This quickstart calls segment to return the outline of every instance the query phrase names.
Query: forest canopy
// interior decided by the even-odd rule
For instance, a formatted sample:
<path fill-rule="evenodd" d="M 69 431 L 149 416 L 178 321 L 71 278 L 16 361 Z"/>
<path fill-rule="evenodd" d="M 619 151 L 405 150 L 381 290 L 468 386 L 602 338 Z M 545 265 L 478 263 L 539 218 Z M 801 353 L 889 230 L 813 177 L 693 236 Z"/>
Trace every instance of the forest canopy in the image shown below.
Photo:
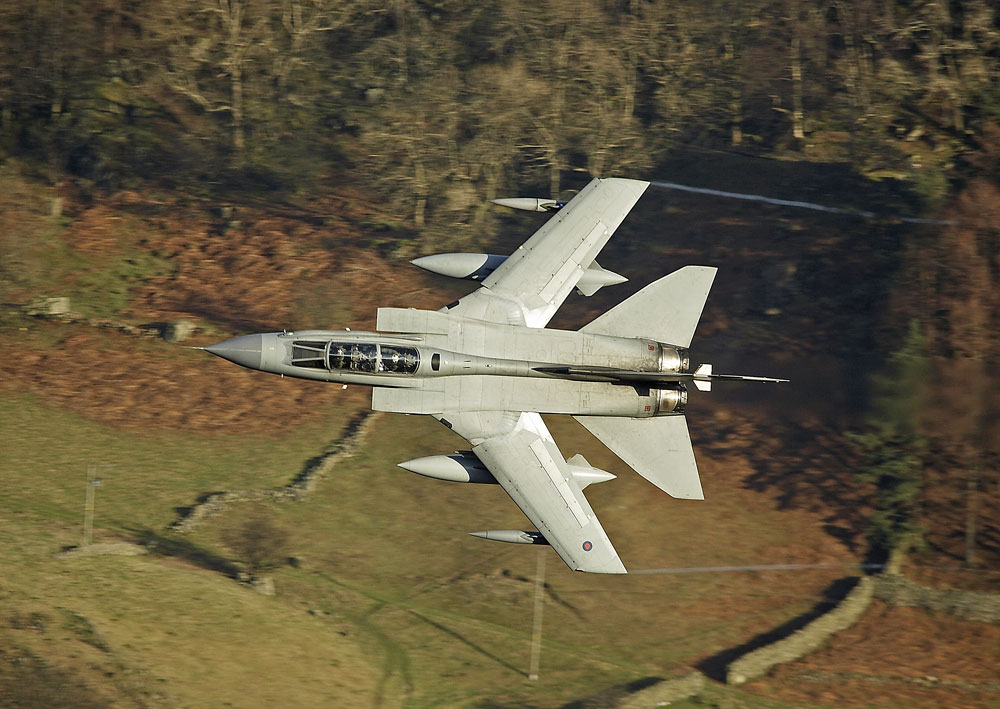
<path fill-rule="evenodd" d="M 808 159 L 849 162 L 863 176 L 907 180 L 930 204 L 943 198 L 991 124 L 1000 123 L 1000 19 L 990 0 L 941 3 L 903 0 L 633 1 L 579 3 L 562 0 L 485 2 L 326 0 L 41 0 L 0 8 L 0 151 L 29 157 L 108 191 L 153 180 L 204 190 L 308 190 L 328 176 L 346 173 L 372 191 L 400 220 L 415 227 L 481 221 L 485 202 L 515 185 L 558 197 L 573 171 L 593 176 L 642 175 L 680 144 L 792 153 Z"/>

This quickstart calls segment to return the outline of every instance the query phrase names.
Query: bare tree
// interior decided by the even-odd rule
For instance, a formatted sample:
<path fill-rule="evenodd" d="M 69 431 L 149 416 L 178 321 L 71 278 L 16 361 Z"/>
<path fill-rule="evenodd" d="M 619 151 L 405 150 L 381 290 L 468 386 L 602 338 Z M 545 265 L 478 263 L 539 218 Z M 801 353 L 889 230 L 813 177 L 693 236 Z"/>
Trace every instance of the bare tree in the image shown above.
<path fill-rule="evenodd" d="M 277 525 L 272 518 L 259 511 L 239 526 L 228 530 L 224 534 L 224 541 L 239 557 L 245 565 L 249 575 L 254 578 L 261 572 L 276 568 L 282 565 L 287 557 L 289 536 L 287 531 Z"/>
<path fill-rule="evenodd" d="M 1000 319 L 1000 285 L 991 262 L 1000 246 L 994 220 L 1000 217 L 1000 189 L 984 180 L 973 181 L 959 199 L 958 210 L 964 224 L 947 228 L 940 236 L 937 275 L 937 312 L 947 314 L 947 321 L 938 321 L 938 330 L 943 401 L 942 419 L 935 424 L 945 454 L 956 471 L 956 483 L 964 483 L 966 503 L 965 526 L 965 563 L 970 566 L 975 563 L 979 500 L 989 461 L 989 421 L 997 394 L 994 371 L 991 365 L 1000 355 L 995 335 Z"/>
<path fill-rule="evenodd" d="M 235 164 L 243 163 L 250 151 L 265 149 L 292 130 L 292 113 L 299 108 L 311 114 L 323 91 L 318 79 L 328 66 L 320 37 L 346 24 L 349 14 L 341 0 L 286 0 L 277 3 L 266 0 L 154 0 L 145 7 L 142 21 L 150 39 L 150 70 L 173 95 L 181 97 L 209 117 L 224 117 Z M 214 121 L 200 131 L 203 139 L 210 140 Z M 198 130 L 196 121 L 184 114 L 190 129 Z M 253 140 L 247 141 L 252 130 Z"/>

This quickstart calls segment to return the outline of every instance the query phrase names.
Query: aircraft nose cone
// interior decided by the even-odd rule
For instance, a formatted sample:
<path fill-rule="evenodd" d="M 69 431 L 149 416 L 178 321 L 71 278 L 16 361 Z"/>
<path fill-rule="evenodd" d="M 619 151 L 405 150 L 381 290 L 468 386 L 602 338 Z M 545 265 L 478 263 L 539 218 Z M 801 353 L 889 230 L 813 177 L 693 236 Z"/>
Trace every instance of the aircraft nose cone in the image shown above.
<path fill-rule="evenodd" d="M 207 347 L 204 349 L 212 354 L 242 366 L 253 369 L 260 369 L 262 361 L 262 343 L 263 337 L 260 333 L 233 338 Z"/>

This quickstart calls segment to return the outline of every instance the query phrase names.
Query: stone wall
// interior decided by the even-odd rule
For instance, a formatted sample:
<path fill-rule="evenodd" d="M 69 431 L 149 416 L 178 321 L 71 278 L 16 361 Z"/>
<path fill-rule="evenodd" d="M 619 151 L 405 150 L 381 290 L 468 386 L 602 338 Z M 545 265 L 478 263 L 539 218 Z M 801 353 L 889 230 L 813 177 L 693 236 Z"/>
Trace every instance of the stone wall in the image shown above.
<path fill-rule="evenodd" d="M 952 590 L 942 590 L 925 587 L 900 575 L 892 574 L 882 574 L 874 578 L 874 597 L 892 605 L 923 608 L 934 611 L 950 613 L 960 617 L 983 622 L 1000 622 L 1000 594 Z"/>
<path fill-rule="evenodd" d="M 303 499 L 312 492 L 333 467 L 356 453 L 379 416 L 378 412 L 365 411 L 350 422 L 342 436 L 331 444 L 323 454 L 309 463 L 299 475 L 288 485 L 277 488 L 253 490 L 225 491 L 211 494 L 190 509 L 186 515 L 172 524 L 170 529 L 182 533 L 189 532 L 210 516 L 220 513 L 231 503 L 271 500 L 278 501 L 295 501 Z"/>
<path fill-rule="evenodd" d="M 121 541 L 116 542 L 99 542 L 71 548 L 65 550 L 56 555 L 56 558 L 65 559 L 110 555 L 121 556 L 134 556 L 148 554 L 148 549 L 137 544 Z"/>
<path fill-rule="evenodd" d="M 196 322 L 186 319 L 137 325 L 115 319 L 90 317 L 72 310 L 70 299 L 66 297 L 49 297 L 39 296 L 21 307 L 22 312 L 29 316 L 44 319 L 84 325 L 105 330 L 110 330 L 129 335 L 148 337 L 161 337 L 168 342 L 176 344 L 187 340 L 200 329 Z"/>
<path fill-rule="evenodd" d="M 873 597 L 875 583 L 872 577 L 862 577 L 855 588 L 833 609 L 787 637 L 742 656 L 727 667 L 726 684 L 741 684 L 762 675 L 775 665 L 796 660 L 817 649 L 833 635 L 853 625 L 867 609 Z"/>
<path fill-rule="evenodd" d="M 645 709 L 649 707 L 659 707 L 668 705 L 695 695 L 702 691 L 705 685 L 706 678 L 701 672 L 693 672 L 687 675 L 663 681 L 633 693 L 617 704 L 618 709 Z"/>

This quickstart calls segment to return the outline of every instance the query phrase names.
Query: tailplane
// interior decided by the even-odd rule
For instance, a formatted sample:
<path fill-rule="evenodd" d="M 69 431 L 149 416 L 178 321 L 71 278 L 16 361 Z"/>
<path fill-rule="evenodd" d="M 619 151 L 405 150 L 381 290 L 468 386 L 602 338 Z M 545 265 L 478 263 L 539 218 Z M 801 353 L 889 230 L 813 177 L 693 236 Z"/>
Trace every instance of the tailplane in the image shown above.
<path fill-rule="evenodd" d="M 574 417 L 606 446 L 644 478 L 674 498 L 703 500 L 704 496 L 684 415 L 638 419 L 611 417 L 578 416 Z"/>
<path fill-rule="evenodd" d="M 685 417 L 681 414 L 643 418 L 573 416 L 586 428 L 635 471 L 666 493 L 676 498 L 702 500 L 704 496 Z M 644 337 L 681 348 L 689 347 L 717 272 L 716 267 L 686 266 L 654 282 L 583 327 L 581 332 L 631 338 Z M 602 381 L 651 387 L 668 383 L 682 389 L 689 380 L 700 391 L 710 391 L 714 381 L 723 380 L 781 382 L 786 380 L 754 376 L 715 374 L 711 364 L 702 364 L 693 372 L 682 371 L 642 372 L 590 366 L 552 366 L 534 368 L 554 376 L 585 381 Z"/>

